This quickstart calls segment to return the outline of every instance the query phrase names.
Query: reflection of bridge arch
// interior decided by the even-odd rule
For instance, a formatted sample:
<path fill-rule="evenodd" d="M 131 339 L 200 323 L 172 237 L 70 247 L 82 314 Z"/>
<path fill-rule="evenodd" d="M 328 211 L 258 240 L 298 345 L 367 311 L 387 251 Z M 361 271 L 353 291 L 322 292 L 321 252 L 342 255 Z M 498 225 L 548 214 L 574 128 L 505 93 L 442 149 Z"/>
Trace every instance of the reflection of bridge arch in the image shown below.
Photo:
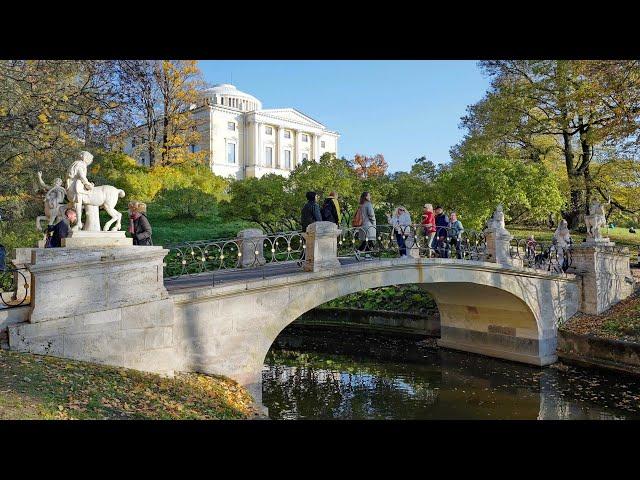
<path fill-rule="evenodd" d="M 332 299 L 370 288 L 401 284 L 422 284 L 438 304 L 441 318 L 442 346 L 539 365 L 551 364 L 555 359 L 557 322 L 573 315 L 578 310 L 579 294 L 577 282 L 573 276 L 561 276 L 536 271 L 504 267 L 494 263 L 440 259 L 395 259 L 360 263 L 314 273 L 302 273 L 243 283 L 172 294 L 176 309 L 174 330 L 177 361 L 181 364 L 179 369 L 226 375 L 250 387 L 255 396 L 260 399 L 262 365 L 267 352 L 280 332 L 302 314 Z"/>

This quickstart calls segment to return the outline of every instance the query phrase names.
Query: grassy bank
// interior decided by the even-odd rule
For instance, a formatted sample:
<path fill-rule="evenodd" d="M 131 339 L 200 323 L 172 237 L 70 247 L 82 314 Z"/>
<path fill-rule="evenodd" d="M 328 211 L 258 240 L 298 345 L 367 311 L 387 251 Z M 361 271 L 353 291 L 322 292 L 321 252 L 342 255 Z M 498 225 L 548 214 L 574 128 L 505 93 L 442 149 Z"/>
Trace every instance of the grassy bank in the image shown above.
<path fill-rule="evenodd" d="M 635 256 L 640 246 L 640 232 L 635 234 L 629 233 L 627 228 L 623 228 L 615 227 L 616 228 L 602 229 L 603 236 L 608 237 L 618 245 L 630 247 L 631 253 Z M 507 226 L 508 231 L 516 238 L 526 238 L 532 233 L 537 241 L 548 242 L 552 240 L 555 229 L 551 230 L 547 229 L 529 229 L 524 227 L 514 226 Z M 586 238 L 586 234 L 573 231 L 571 235 L 574 244 L 581 243 Z"/>
<path fill-rule="evenodd" d="M 168 378 L 132 370 L 50 357 L 4 351 L 0 349 L 0 420 L 5 419 L 242 419 L 252 417 L 251 398 L 244 388 L 229 379 L 195 374 L 186 374 Z"/>

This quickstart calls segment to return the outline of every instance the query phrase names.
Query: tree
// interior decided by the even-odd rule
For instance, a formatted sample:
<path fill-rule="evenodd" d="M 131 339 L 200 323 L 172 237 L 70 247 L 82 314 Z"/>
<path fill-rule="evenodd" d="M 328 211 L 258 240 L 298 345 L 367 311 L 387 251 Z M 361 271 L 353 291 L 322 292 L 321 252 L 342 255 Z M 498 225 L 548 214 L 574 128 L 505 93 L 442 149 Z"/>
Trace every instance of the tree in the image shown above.
<path fill-rule="evenodd" d="M 301 208 L 306 201 L 306 192 L 315 191 L 322 197 L 326 197 L 332 190 L 338 194 L 338 200 L 342 209 L 348 217 L 358 201 L 359 192 L 358 181 L 355 173 L 347 160 L 343 158 L 339 159 L 332 153 L 328 152 L 323 154 L 318 162 L 311 160 L 303 160 L 290 175 L 288 184 L 293 197 L 293 201 Z"/>
<path fill-rule="evenodd" d="M 295 231 L 298 227 L 300 209 L 294 201 L 288 187 L 288 179 L 276 174 L 269 174 L 259 178 L 249 178 L 232 182 L 229 187 L 230 200 L 221 202 L 220 211 L 222 218 L 227 221 L 242 220 L 256 223 L 266 232 L 272 233 L 283 229 Z"/>
<path fill-rule="evenodd" d="M 200 136 L 197 130 L 198 123 L 192 112 L 192 108 L 198 100 L 198 89 L 203 83 L 196 61 L 168 60 L 154 63 L 154 76 L 158 87 L 162 109 L 162 133 L 161 150 L 162 165 L 167 165 L 188 162 L 204 155 L 195 155 L 188 151 L 189 145 L 194 145 L 198 143 Z"/>
<path fill-rule="evenodd" d="M 473 155 L 459 159 L 450 169 L 443 171 L 436 181 L 434 187 L 442 196 L 442 204 L 446 209 L 457 211 L 464 225 L 476 229 L 482 228 L 484 223 L 491 215 L 497 204 L 502 203 L 504 207 L 506 220 L 514 222 L 528 220 L 543 221 L 549 212 L 559 212 L 563 202 L 556 177 L 541 163 L 527 163 L 521 160 L 512 160 L 494 156 L 480 155 Z"/>
<path fill-rule="evenodd" d="M 93 146 L 116 128 L 117 110 L 121 107 L 113 79 L 111 62 L 102 61 L 31 60 L 0 60 L 0 172 L 0 191 L 2 195 L 0 202 L 16 202 L 38 208 L 38 203 L 33 195 L 35 172 L 42 170 L 45 176 L 60 176 L 73 155 L 80 147 Z"/>
<path fill-rule="evenodd" d="M 638 61 L 481 61 L 481 66 L 492 79 L 491 88 L 482 100 L 468 109 L 468 113 L 462 120 L 462 126 L 468 130 L 464 142 L 451 150 L 455 159 L 472 152 L 496 154 L 505 157 L 537 162 L 555 156 L 564 163 L 568 186 L 567 206 L 562 213 L 571 228 L 576 228 L 581 214 L 586 213 L 593 190 L 593 177 L 589 168 L 599 148 L 619 142 L 629 145 L 637 144 L 638 121 L 640 113 L 640 66 Z"/>
<path fill-rule="evenodd" d="M 372 157 L 356 154 L 353 161 L 355 171 L 358 177 L 362 179 L 373 177 L 378 177 L 384 175 L 388 167 L 388 165 L 382 154 L 377 154 Z"/>

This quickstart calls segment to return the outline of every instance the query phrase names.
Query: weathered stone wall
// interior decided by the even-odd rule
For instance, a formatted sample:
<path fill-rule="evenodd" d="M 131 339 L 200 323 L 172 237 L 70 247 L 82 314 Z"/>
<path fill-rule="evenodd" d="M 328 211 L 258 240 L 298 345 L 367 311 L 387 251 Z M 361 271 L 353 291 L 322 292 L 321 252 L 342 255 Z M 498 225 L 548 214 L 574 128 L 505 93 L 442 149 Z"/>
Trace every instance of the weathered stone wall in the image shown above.
<path fill-rule="evenodd" d="M 262 364 L 268 351 L 279 333 L 302 314 L 332 299 L 369 288 L 410 283 L 423 284 L 436 300 L 441 316 L 443 346 L 537 364 L 546 364 L 555 360 L 555 336 L 558 321 L 567 319 L 578 310 L 578 281 L 572 276 L 560 277 L 542 272 L 524 272 L 485 262 L 462 262 L 446 259 L 395 259 L 382 262 L 367 262 L 310 273 L 306 273 L 173 294 L 171 296 L 175 303 L 175 320 L 174 339 L 176 350 L 177 369 L 229 376 L 249 387 L 256 398 L 260 398 Z M 475 333 L 462 337 L 456 334 L 462 331 Z M 521 352 L 523 345 L 529 346 L 527 351 Z"/>
<path fill-rule="evenodd" d="M 32 249 L 30 266 L 32 289 L 31 305 L 23 323 L 12 322 L 8 326 L 9 346 L 11 350 L 58 356 L 172 375 L 175 368 L 173 333 L 174 315 L 173 304 L 163 284 L 162 261 L 168 251 L 160 247 L 93 248 Z"/>
<path fill-rule="evenodd" d="M 580 311 L 590 314 L 601 314 L 613 305 L 626 298 L 633 292 L 634 286 L 633 277 L 630 270 L 629 257 L 628 251 L 616 249 L 612 246 L 580 244 L 573 248 L 571 253 L 572 261 L 569 272 L 577 274 L 581 277 L 581 302 Z"/>

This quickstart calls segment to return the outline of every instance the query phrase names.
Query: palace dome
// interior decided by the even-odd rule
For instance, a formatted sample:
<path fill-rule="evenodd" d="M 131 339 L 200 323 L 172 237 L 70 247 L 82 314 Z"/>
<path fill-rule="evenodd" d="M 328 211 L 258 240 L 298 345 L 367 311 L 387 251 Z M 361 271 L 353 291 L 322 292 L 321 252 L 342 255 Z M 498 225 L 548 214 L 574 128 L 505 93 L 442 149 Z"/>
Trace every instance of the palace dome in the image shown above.
<path fill-rule="evenodd" d="M 226 83 L 215 84 L 212 88 L 204 90 L 202 94 L 204 98 L 208 100 L 210 105 L 219 105 L 242 111 L 262 110 L 262 104 L 258 99 L 251 95 L 237 89 L 234 85 Z"/>

